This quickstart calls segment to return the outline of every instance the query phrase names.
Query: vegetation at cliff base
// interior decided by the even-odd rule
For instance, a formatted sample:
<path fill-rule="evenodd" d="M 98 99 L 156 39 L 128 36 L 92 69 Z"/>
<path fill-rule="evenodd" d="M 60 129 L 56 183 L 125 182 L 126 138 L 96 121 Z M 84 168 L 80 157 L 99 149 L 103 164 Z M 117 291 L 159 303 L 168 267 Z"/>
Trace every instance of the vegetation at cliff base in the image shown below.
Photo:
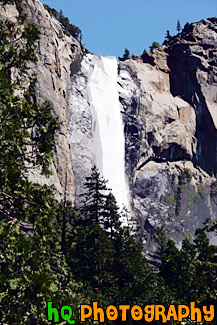
<path fill-rule="evenodd" d="M 56 244 L 56 230 L 58 205 L 54 197 L 53 189 L 47 186 L 40 186 L 29 181 L 28 174 L 36 169 L 40 170 L 42 174 L 49 175 L 49 166 L 53 156 L 52 152 L 55 142 L 55 134 L 59 127 L 57 119 L 52 116 L 51 105 L 47 102 L 40 103 L 36 99 L 34 91 L 35 76 L 28 76 L 27 63 L 36 61 L 35 49 L 40 36 L 37 26 L 28 24 L 22 15 L 14 23 L 5 18 L 0 21 L 0 155 L 0 312 L 1 322 L 9 324 L 46 324 L 46 302 L 53 298 L 57 303 L 75 300 L 75 293 L 79 285 L 73 281 L 69 268 L 61 255 L 61 251 Z M 29 85 L 27 89 L 25 80 L 29 80 Z M 76 302 L 80 301 L 78 294 Z"/>

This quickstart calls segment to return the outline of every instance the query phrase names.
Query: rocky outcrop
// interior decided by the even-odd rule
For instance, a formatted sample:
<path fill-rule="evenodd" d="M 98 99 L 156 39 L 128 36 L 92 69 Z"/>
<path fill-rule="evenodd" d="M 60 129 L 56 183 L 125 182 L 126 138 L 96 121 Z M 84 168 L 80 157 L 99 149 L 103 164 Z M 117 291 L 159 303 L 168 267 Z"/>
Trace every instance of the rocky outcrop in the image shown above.
<path fill-rule="evenodd" d="M 83 58 L 80 71 L 72 77 L 71 89 L 69 97 L 69 103 L 67 109 L 67 119 L 68 139 L 70 143 L 74 169 L 75 183 L 75 191 L 76 203 L 79 203 L 79 196 L 83 191 L 83 186 L 85 179 L 90 173 L 92 166 L 97 163 L 94 158 L 94 152 L 93 129 L 94 129 L 93 112 L 91 106 L 91 100 L 88 88 L 89 80 L 94 67 L 95 55 L 89 54 Z"/>
<path fill-rule="evenodd" d="M 197 151 L 193 161 L 209 173 L 216 173 L 217 153 L 217 149 L 216 145 L 217 135 L 216 129 L 217 125 L 217 76 L 217 18 L 203 20 L 186 28 L 181 35 L 173 39 L 166 50 L 168 54 L 168 65 L 171 71 L 170 78 L 170 88 L 173 96 L 180 96 L 184 99 L 194 108 L 196 115 L 196 120 L 197 128 L 196 132 L 197 144 Z"/>
<path fill-rule="evenodd" d="M 38 61 L 32 69 L 38 73 L 37 94 L 39 99 L 48 99 L 52 103 L 54 110 L 54 114 L 59 117 L 61 124 L 61 129 L 57 137 L 55 152 L 55 159 L 53 167 L 54 174 L 54 178 L 53 182 L 56 188 L 58 187 L 62 198 L 66 185 L 67 200 L 74 202 L 74 194 L 75 190 L 74 186 L 73 163 L 70 151 L 70 144 L 68 140 L 68 134 L 66 116 L 66 110 L 68 106 L 69 92 L 70 94 L 71 77 L 75 71 L 75 66 L 79 66 L 82 56 L 82 51 L 79 42 L 72 37 L 65 34 L 62 25 L 45 10 L 41 2 L 37 0 L 33 1 L 28 0 L 26 9 L 30 22 L 34 23 L 40 26 L 41 36 L 39 45 L 37 51 Z"/>
<path fill-rule="evenodd" d="M 216 147 L 217 143 L 216 120 L 217 105 L 216 98 L 217 91 L 216 72 L 217 18 L 211 18 L 191 25 L 185 28 L 183 32 L 175 37 L 164 46 L 138 57 L 120 63 L 119 79 L 120 89 L 120 100 L 123 106 L 126 137 L 126 161 L 128 174 L 131 178 L 131 189 L 135 214 L 139 217 L 144 227 L 148 231 L 147 242 L 148 246 L 155 228 L 164 225 L 172 237 L 179 241 L 183 234 L 190 236 L 198 226 L 202 226 L 205 217 L 215 218 L 217 211 L 216 205 L 210 197 L 210 190 L 215 179 L 217 163 Z"/>

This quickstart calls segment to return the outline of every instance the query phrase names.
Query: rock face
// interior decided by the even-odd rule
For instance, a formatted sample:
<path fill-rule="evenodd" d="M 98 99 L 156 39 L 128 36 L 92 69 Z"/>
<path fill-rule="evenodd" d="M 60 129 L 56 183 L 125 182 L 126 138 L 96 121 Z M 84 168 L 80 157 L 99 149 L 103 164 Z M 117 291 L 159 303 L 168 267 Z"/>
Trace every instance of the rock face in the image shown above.
<path fill-rule="evenodd" d="M 67 121 L 68 137 L 70 144 L 74 170 L 76 202 L 79 203 L 79 196 L 83 191 L 83 185 L 86 176 L 90 174 L 91 167 L 95 164 L 94 155 L 93 130 L 94 126 L 90 100 L 90 95 L 88 89 L 88 85 L 89 79 L 94 67 L 93 63 L 95 56 L 89 54 L 83 58 L 80 71 L 72 77 L 71 88 L 67 110 Z"/>
<path fill-rule="evenodd" d="M 54 183 L 56 187 L 58 186 L 60 197 L 63 197 L 64 190 L 66 191 L 68 200 L 74 202 L 74 194 L 75 190 L 74 186 L 73 163 L 70 151 L 70 144 L 68 140 L 68 135 L 66 115 L 66 111 L 71 88 L 71 77 L 76 70 L 76 66 L 80 67 L 80 62 L 82 58 L 82 50 L 79 42 L 72 37 L 66 35 L 62 25 L 45 10 L 41 2 L 36 0 L 28 0 L 26 9 L 30 22 L 40 26 L 41 36 L 37 52 L 38 56 L 38 62 L 32 69 L 38 72 L 37 94 L 39 99 L 48 99 L 52 104 L 54 108 L 54 114 L 59 117 L 61 124 L 61 129 L 57 137 L 55 152 L 55 160 L 53 168 L 54 174 Z"/>
<path fill-rule="evenodd" d="M 217 134 L 216 130 L 217 124 L 217 65 L 217 31 L 216 18 L 207 20 L 203 20 L 196 24 L 192 24 L 184 30 L 181 41 L 177 38 L 173 40 L 167 50 L 168 56 L 168 65 L 171 71 L 170 80 L 170 88 L 173 96 L 180 96 L 190 104 L 194 108 L 196 115 L 196 119 L 197 129 L 195 135 L 197 139 L 197 151 L 194 157 L 194 162 L 210 174 L 211 172 L 216 173 L 216 155 L 217 151 L 216 144 Z"/>
<path fill-rule="evenodd" d="M 214 188 L 216 184 L 217 156 L 217 18 L 211 18 L 185 27 L 182 33 L 175 36 L 160 48 L 131 59 L 119 62 L 117 86 L 124 123 L 126 172 L 128 177 L 133 214 L 140 220 L 147 233 L 145 245 L 149 247 L 153 245 L 153 235 L 156 228 L 164 225 L 168 232 L 178 243 L 183 236 L 191 236 L 196 228 L 202 225 L 204 218 L 217 216 L 217 209 Z M 38 24 L 41 30 L 41 39 L 37 50 L 38 62 L 30 67 L 29 73 L 38 71 L 37 95 L 40 100 L 48 99 L 52 102 L 55 115 L 59 116 L 62 123 L 61 130 L 56 138 L 55 161 L 52 166 L 53 177 L 45 182 L 54 184 L 57 190 L 57 197 L 61 198 L 64 194 L 66 182 L 67 199 L 74 202 L 82 191 L 82 183 L 95 162 L 93 151 L 93 118 L 88 90 L 89 77 L 94 67 L 94 62 L 97 58 L 93 54 L 84 55 L 79 42 L 72 37 L 65 35 L 63 26 L 46 11 L 39 0 L 27 0 L 26 11 L 30 22 Z M 15 6 L 6 6 L 5 14 L 10 17 L 15 17 L 17 13 Z M 34 180 L 44 182 L 35 171 L 30 177 Z"/>
<path fill-rule="evenodd" d="M 120 63 L 120 100 L 123 106 L 126 137 L 126 159 L 127 171 L 131 178 L 131 188 L 135 214 L 139 217 L 142 223 L 149 234 L 146 241 L 148 246 L 155 228 L 164 224 L 171 236 L 178 241 L 183 235 L 190 236 L 194 231 L 196 227 L 201 226 L 206 217 L 215 218 L 217 212 L 216 205 L 210 196 L 210 192 L 215 183 L 215 176 L 217 164 L 216 147 L 217 143 L 216 139 L 217 89 L 216 77 L 217 67 L 216 63 L 217 31 L 217 18 L 211 18 L 191 25 L 161 48 L 137 58 Z"/>
<path fill-rule="evenodd" d="M 24 3 L 24 13 L 26 13 L 28 18 L 28 22 L 38 25 L 40 29 L 41 35 L 40 41 L 37 50 L 38 61 L 30 66 L 29 73 L 30 77 L 36 71 L 38 83 L 37 81 L 36 95 L 39 100 L 49 100 L 53 106 L 54 115 L 59 117 L 61 124 L 61 129 L 57 136 L 55 151 L 55 160 L 51 167 L 53 175 L 50 179 L 40 176 L 39 171 L 35 170 L 30 174 L 30 179 L 42 183 L 54 184 L 57 190 L 56 197 L 62 199 L 66 191 L 67 199 L 74 202 L 74 194 L 75 190 L 74 185 L 73 164 L 70 152 L 68 137 L 68 133 L 66 125 L 66 110 L 68 103 L 69 92 L 71 89 L 71 78 L 74 72 L 78 70 L 82 56 L 82 50 L 79 42 L 72 37 L 66 35 L 63 26 L 53 17 L 47 11 L 39 0 L 27 0 L 22 2 Z M 1 9 L 1 15 L 6 16 L 11 19 L 17 20 L 18 12 L 15 5 L 8 5 Z"/>

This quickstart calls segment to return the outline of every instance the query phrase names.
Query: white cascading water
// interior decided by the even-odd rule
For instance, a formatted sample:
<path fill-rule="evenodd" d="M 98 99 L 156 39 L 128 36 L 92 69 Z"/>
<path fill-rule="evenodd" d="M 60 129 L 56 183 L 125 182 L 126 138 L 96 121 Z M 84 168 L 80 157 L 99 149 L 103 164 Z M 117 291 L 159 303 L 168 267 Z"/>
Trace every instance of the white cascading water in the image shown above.
<path fill-rule="evenodd" d="M 129 193 L 125 175 L 125 142 L 123 121 L 120 110 L 120 105 L 117 85 L 117 62 L 116 58 L 95 57 L 94 63 L 94 67 L 88 83 L 89 93 L 91 101 L 91 105 L 93 110 L 93 122 L 94 148 L 95 160 L 98 167 L 105 180 L 108 180 L 107 186 L 110 188 L 117 201 L 118 206 L 122 209 L 123 205 L 130 211 L 129 197 L 128 193 Z"/>

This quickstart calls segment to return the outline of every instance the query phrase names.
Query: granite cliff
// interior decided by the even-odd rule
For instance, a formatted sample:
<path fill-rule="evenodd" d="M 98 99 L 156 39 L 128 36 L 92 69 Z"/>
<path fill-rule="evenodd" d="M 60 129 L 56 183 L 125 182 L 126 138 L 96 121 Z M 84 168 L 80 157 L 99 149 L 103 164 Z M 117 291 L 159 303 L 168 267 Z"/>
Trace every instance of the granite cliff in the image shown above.
<path fill-rule="evenodd" d="M 62 25 L 52 16 L 47 11 L 39 0 L 29 0 L 23 2 L 24 6 L 23 12 L 27 14 L 28 22 L 35 24 L 39 26 L 41 35 L 39 44 L 37 50 L 38 61 L 29 67 L 29 76 L 31 77 L 32 73 L 37 72 L 37 84 L 36 93 L 39 100 L 44 100 L 48 99 L 52 104 L 54 109 L 54 115 L 59 117 L 61 124 L 61 129 L 57 136 L 55 151 L 55 161 L 51 167 L 53 175 L 49 180 L 43 177 L 35 170 L 30 175 L 30 180 L 36 180 L 41 183 L 54 184 L 57 190 L 56 194 L 58 198 L 62 197 L 65 190 L 65 185 L 66 171 L 67 169 L 67 181 L 68 185 L 67 192 L 67 199 L 74 202 L 74 183 L 73 168 L 67 136 L 68 136 L 66 125 L 66 111 L 68 104 L 68 99 L 71 82 L 71 76 L 78 66 L 83 54 L 81 48 L 80 43 L 75 39 L 66 34 Z M 15 5 L 6 5 L 0 9 L 0 16 L 6 16 L 14 21 L 19 14 Z"/>
<path fill-rule="evenodd" d="M 124 125 L 125 143 L 125 165 L 130 194 L 130 201 L 133 212 L 147 232 L 146 245 L 149 246 L 152 240 L 155 228 L 163 224 L 173 238 L 178 242 L 184 236 L 191 236 L 196 228 L 202 225 L 204 218 L 210 217 L 214 219 L 217 215 L 217 209 L 215 197 L 217 156 L 217 18 L 210 18 L 186 26 L 183 31 L 161 47 L 154 50 L 118 63 L 117 88 Z M 48 99 L 52 102 L 55 115 L 59 116 L 62 123 L 61 130 L 57 136 L 55 152 L 55 160 L 52 167 L 53 175 L 49 180 L 39 179 L 36 171 L 30 175 L 31 179 L 43 182 L 54 183 L 57 190 L 57 197 L 62 197 L 66 189 L 68 200 L 74 201 L 79 197 L 84 179 L 90 172 L 91 167 L 95 163 L 94 144 L 94 121 L 89 88 L 89 80 L 97 61 L 99 65 L 100 58 L 83 50 L 79 42 L 65 33 L 62 25 L 47 12 L 39 0 L 27 0 L 25 9 L 30 21 L 39 25 L 41 32 L 41 39 L 37 50 L 38 60 L 35 65 L 30 66 L 29 73 L 38 72 L 37 95 L 39 99 Z M 2 14 L 15 19 L 17 13 L 15 5 L 6 6 Z"/>
<path fill-rule="evenodd" d="M 213 18 L 198 22 L 186 27 L 181 34 L 174 37 L 165 45 L 132 60 L 128 60 L 120 64 L 120 76 L 126 76 L 121 81 L 120 101 L 123 105 L 126 136 L 126 162 L 131 181 L 134 209 L 137 215 L 142 215 L 142 222 L 150 234 L 162 220 L 176 239 L 183 233 L 188 237 L 198 225 L 200 227 L 205 217 L 216 218 L 216 206 L 214 202 L 214 196 L 216 165 L 216 112 L 217 107 L 216 96 L 216 73 L 217 19 Z M 131 97 L 125 98 L 124 91 L 134 79 L 134 91 L 131 86 Z"/>

